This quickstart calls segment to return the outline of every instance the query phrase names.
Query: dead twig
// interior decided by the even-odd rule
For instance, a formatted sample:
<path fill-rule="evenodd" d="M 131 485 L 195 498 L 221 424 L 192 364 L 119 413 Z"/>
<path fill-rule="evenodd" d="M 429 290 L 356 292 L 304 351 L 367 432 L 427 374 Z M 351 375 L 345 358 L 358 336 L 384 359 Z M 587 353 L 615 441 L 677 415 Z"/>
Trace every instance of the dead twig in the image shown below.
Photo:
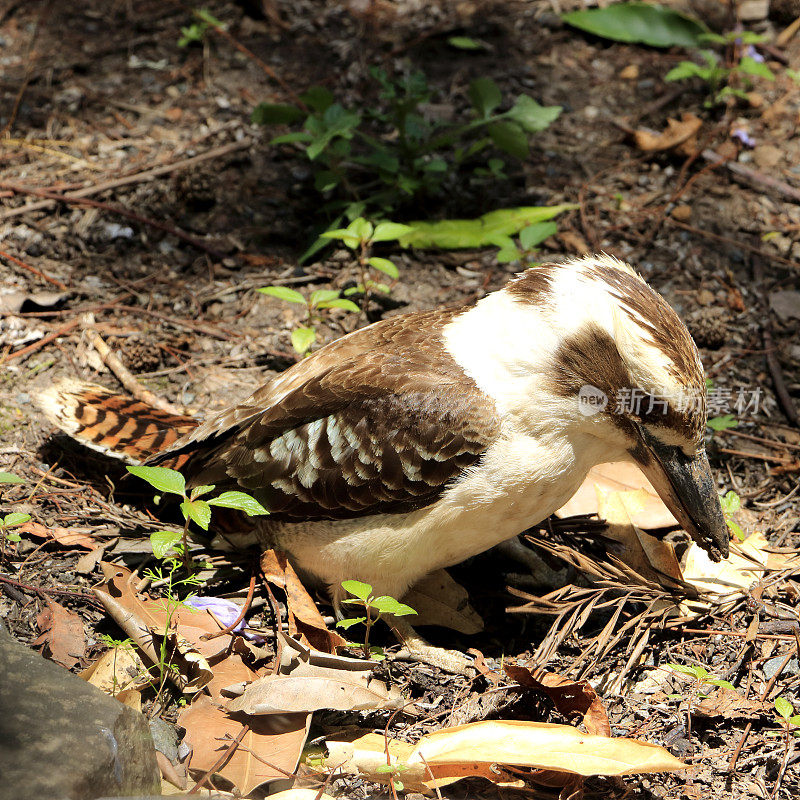
<path fill-rule="evenodd" d="M 250 580 L 247 596 L 240 612 L 236 619 L 229 625 L 214 633 L 204 634 L 199 638 L 204 641 L 211 640 L 226 634 L 234 633 L 236 628 L 244 618 L 251 605 L 254 593 L 256 576 L 254 572 Z"/>
<path fill-rule="evenodd" d="M 233 756 L 243 738 L 250 730 L 249 725 L 245 724 L 240 732 L 210 769 L 205 772 L 197 782 L 187 793 L 187 795 L 192 795 L 197 793 L 214 773 L 225 765 L 229 759 Z"/>
<path fill-rule="evenodd" d="M 33 343 L 21 349 L 5 355 L 0 359 L 0 366 L 14 359 L 27 356 L 53 341 L 69 332 L 79 326 L 80 319 L 73 319 L 52 333 Z"/>
<path fill-rule="evenodd" d="M 83 320 L 84 332 L 89 341 L 99 355 L 102 361 L 115 375 L 126 390 L 136 399 L 146 404 L 160 409 L 176 416 L 182 416 L 183 412 L 167 401 L 159 397 L 149 390 L 142 386 L 124 365 L 119 358 L 108 346 L 97 331 L 93 329 L 94 319 L 92 315 L 86 315 Z"/>
<path fill-rule="evenodd" d="M 50 277 L 41 271 L 34 267 L 29 265 L 4 251 L 0 250 L 0 256 L 6 259 L 46 281 L 56 286 L 63 291 L 68 291 L 68 287 L 60 281 Z"/>

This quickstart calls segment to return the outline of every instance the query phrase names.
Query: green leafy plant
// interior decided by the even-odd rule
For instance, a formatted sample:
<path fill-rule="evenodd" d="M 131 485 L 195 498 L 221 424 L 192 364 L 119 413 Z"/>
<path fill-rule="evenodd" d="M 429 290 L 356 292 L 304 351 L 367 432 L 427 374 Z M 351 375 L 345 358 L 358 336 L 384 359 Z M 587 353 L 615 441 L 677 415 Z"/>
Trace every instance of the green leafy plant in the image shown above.
<path fill-rule="evenodd" d="M 743 541 L 746 538 L 744 532 L 739 524 L 733 520 L 733 516 L 741 507 L 741 499 L 735 491 L 731 490 L 724 495 L 720 495 L 720 502 L 726 523 L 730 531 L 736 536 L 739 541 Z"/>
<path fill-rule="evenodd" d="M 707 419 L 707 425 L 713 432 L 718 432 L 733 428 L 738 427 L 738 421 L 734 415 L 730 414 L 719 416 Z"/>
<path fill-rule="evenodd" d="M 731 52 L 726 64 L 717 52 L 707 49 L 699 49 L 698 54 L 704 63 L 700 64 L 693 61 L 682 61 L 665 75 L 665 81 L 675 81 L 699 78 L 705 82 L 708 88 L 709 96 L 705 104 L 708 107 L 721 103 L 732 97 L 748 100 L 745 89 L 751 88 L 751 77 L 759 77 L 772 81 L 776 77 L 752 45 L 762 42 L 763 37 L 750 31 L 732 31 L 723 35 L 707 32 L 701 37 L 703 41 L 712 44 L 723 45 Z"/>
<path fill-rule="evenodd" d="M 192 12 L 196 20 L 187 26 L 181 28 L 181 36 L 178 41 L 178 46 L 184 48 L 196 43 L 202 43 L 209 29 L 218 28 L 224 30 L 226 26 L 209 12 L 205 9 L 194 9 Z"/>
<path fill-rule="evenodd" d="M 774 706 L 783 723 L 786 737 L 792 732 L 794 736 L 800 738 L 800 714 L 795 714 L 793 704 L 781 696 L 774 700 Z"/>
<path fill-rule="evenodd" d="M 315 86 L 300 97 L 306 108 L 287 104 L 261 103 L 253 110 L 252 122 L 264 125 L 296 125 L 299 129 L 272 139 L 272 143 L 297 146 L 314 166 L 314 186 L 328 201 L 324 209 L 331 215 L 344 214 L 334 224 L 364 216 L 365 211 L 386 213 L 426 197 L 440 197 L 456 183 L 458 171 L 469 170 L 476 180 L 503 176 L 503 160 L 496 159 L 486 168 L 485 152 L 495 150 L 519 160 L 529 156 L 529 136 L 547 128 L 561 114 L 560 106 L 543 106 L 527 95 L 520 95 L 506 111 L 500 111 L 504 99 L 498 85 L 488 77 L 477 78 L 469 85 L 470 115 L 466 121 L 444 120 L 430 112 L 429 107 L 434 94 L 423 73 L 415 72 L 393 81 L 383 69 L 374 68 L 370 71 L 378 86 L 377 102 L 360 109 L 345 108 L 326 88 Z M 452 45 L 467 47 L 468 41 L 461 36 Z"/>
<path fill-rule="evenodd" d="M 6 472 L 0 472 L 0 484 L 21 484 L 25 482 L 23 479 L 12 473 Z"/>
<path fill-rule="evenodd" d="M 19 534 L 11 531 L 11 529 L 21 526 L 31 519 L 31 515 L 26 513 L 12 512 L 0 518 L 0 535 L 3 539 L 3 549 L 6 542 L 19 542 L 20 538 Z"/>
<path fill-rule="evenodd" d="M 365 658 L 371 657 L 376 660 L 382 660 L 384 656 L 379 648 L 370 648 L 369 641 L 371 628 L 374 623 L 373 612 L 380 614 L 390 614 L 397 616 L 416 615 L 416 610 L 388 595 L 373 596 L 373 588 L 370 584 L 355 580 L 345 580 L 341 585 L 353 598 L 344 599 L 343 603 L 356 605 L 360 605 L 364 610 L 364 615 L 339 620 L 335 625 L 346 630 L 355 625 L 364 623 L 365 627 L 365 635 L 363 645 L 363 651 Z"/>
<path fill-rule="evenodd" d="M 307 297 L 298 291 L 284 286 L 265 286 L 256 291 L 283 301 L 305 306 L 307 316 L 305 324 L 294 329 L 291 334 L 291 341 L 295 351 L 302 356 L 306 355 L 316 341 L 317 336 L 316 327 L 320 318 L 319 312 L 329 309 L 339 309 L 358 314 L 362 310 L 351 300 L 341 297 L 339 291 L 323 289 L 313 291 Z"/>
<path fill-rule="evenodd" d="M 669 663 L 666 665 L 677 672 L 693 679 L 693 683 L 691 687 L 696 693 L 698 697 L 703 698 L 708 697 L 708 692 L 704 691 L 703 687 L 707 684 L 732 690 L 736 689 L 729 681 L 719 678 L 700 665 L 685 665 L 673 663 Z M 682 695 L 673 695 L 673 697 L 682 697 Z"/>
<path fill-rule="evenodd" d="M 185 477 L 178 471 L 163 467 L 137 466 L 127 466 L 128 472 L 144 480 L 158 491 L 176 495 L 181 498 L 180 509 L 184 518 L 184 526 L 182 531 L 158 531 L 150 536 L 156 558 L 163 558 L 171 548 L 176 548 L 178 542 L 182 542 L 180 553 L 187 571 L 190 571 L 188 556 L 187 536 L 190 522 L 194 522 L 206 532 L 209 528 L 213 506 L 239 510 L 250 516 L 264 515 L 270 513 L 257 500 L 245 492 L 237 491 L 227 491 L 213 498 L 202 500 L 215 489 L 214 485 L 195 486 L 187 493 Z"/>

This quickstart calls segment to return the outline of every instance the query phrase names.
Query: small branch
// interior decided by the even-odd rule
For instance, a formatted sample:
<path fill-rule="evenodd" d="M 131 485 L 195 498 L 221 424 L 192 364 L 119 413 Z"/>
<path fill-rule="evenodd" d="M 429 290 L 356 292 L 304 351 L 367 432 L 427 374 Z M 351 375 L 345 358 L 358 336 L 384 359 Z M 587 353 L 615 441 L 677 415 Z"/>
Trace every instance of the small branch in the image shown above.
<path fill-rule="evenodd" d="M 0 359 L 0 366 L 14 359 L 27 356 L 79 326 L 80 320 L 75 319 L 62 326 L 54 332 L 31 344 L 21 349 L 6 355 Z"/>
<path fill-rule="evenodd" d="M 254 572 L 250 580 L 247 597 L 241 611 L 235 620 L 229 625 L 223 628 L 215 633 L 205 634 L 200 637 L 203 641 L 211 640 L 226 634 L 231 634 L 235 632 L 235 629 L 244 618 L 251 605 L 254 593 L 256 576 Z"/>
<path fill-rule="evenodd" d="M 1 250 L 0 251 L 0 256 L 6 259 L 46 281 L 56 286 L 63 291 L 68 291 L 68 287 L 61 282 L 48 276 L 38 269 L 27 264 L 6 252 Z"/>
<path fill-rule="evenodd" d="M 93 329 L 94 319 L 92 315 L 86 315 L 83 321 L 85 334 L 105 365 L 113 372 L 123 386 L 134 398 L 168 413 L 178 416 L 183 416 L 182 411 L 144 387 L 136 379 L 124 365 L 117 355 L 113 353 L 97 331 Z"/>

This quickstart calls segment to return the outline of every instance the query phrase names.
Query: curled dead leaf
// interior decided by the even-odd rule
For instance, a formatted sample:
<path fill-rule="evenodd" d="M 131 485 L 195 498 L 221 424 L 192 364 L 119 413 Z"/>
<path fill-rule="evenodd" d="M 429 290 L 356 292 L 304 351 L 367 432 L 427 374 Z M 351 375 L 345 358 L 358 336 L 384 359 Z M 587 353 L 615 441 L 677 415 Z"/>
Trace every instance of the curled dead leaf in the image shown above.
<path fill-rule="evenodd" d="M 687 111 L 682 116 L 680 121 L 671 118 L 667 119 L 667 128 L 660 133 L 645 129 L 636 130 L 633 135 L 636 145 L 639 149 L 647 152 L 668 150 L 688 142 L 696 136 L 702 126 L 702 119 Z"/>

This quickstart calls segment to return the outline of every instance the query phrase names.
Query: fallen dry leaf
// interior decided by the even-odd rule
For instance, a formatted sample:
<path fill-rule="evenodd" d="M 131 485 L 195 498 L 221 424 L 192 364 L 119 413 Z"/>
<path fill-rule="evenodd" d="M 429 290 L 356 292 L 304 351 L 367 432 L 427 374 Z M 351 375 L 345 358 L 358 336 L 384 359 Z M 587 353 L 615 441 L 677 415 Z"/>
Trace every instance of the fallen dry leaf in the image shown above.
<path fill-rule="evenodd" d="M 243 795 L 247 795 L 256 787 L 266 782 L 285 778 L 295 771 L 306 740 L 311 715 L 304 714 L 256 716 L 246 720 L 249 728 L 240 745 L 217 773 L 236 786 Z M 186 739 L 194 747 L 188 767 L 196 777 L 212 768 L 242 730 L 243 722 L 232 717 L 205 695 L 198 695 L 189 707 L 180 713 L 178 723 L 187 730 Z"/>
<path fill-rule="evenodd" d="M 698 716 L 711 718 L 720 717 L 727 719 L 737 719 L 746 718 L 753 719 L 772 712 L 772 705 L 766 702 L 747 698 L 732 690 L 720 686 L 718 689 L 692 707 L 692 713 Z"/>
<path fill-rule="evenodd" d="M 111 696 L 116 696 L 119 692 L 132 688 L 140 688 L 152 682 L 152 677 L 134 650 L 132 646 L 120 646 L 107 651 L 88 667 L 79 673 L 80 677 Z"/>
<path fill-rule="evenodd" d="M 79 615 L 65 608 L 49 598 L 46 598 L 46 605 L 37 616 L 37 625 L 42 634 L 33 642 L 33 646 L 46 645 L 49 651 L 51 660 L 67 668 L 71 668 L 78 664 L 85 653 L 86 643 L 82 620 Z"/>
<path fill-rule="evenodd" d="M 364 673 L 343 670 L 337 677 L 302 675 L 268 675 L 254 681 L 245 688 L 241 696 L 228 701 L 227 708 L 233 712 L 243 712 L 249 715 L 260 715 L 311 712 L 324 709 L 344 711 L 359 711 L 381 709 L 397 709 L 403 706 L 403 698 L 397 693 L 390 692 L 384 683 L 376 679 L 369 680 Z"/>
<path fill-rule="evenodd" d="M 647 152 L 668 150 L 685 143 L 696 136 L 702 126 L 702 120 L 694 114 L 688 112 L 683 114 L 680 121 L 671 118 L 667 119 L 667 129 L 660 133 L 645 129 L 636 130 L 633 135 L 636 145 L 639 149 Z"/>
<path fill-rule="evenodd" d="M 85 548 L 89 550 L 94 550 L 98 545 L 98 541 L 84 533 L 69 529 L 60 527 L 48 528 L 34 521 L 31 521 L 15 529 L 20 533 L 28 534 L 38 538 L 52 539 L 65 546 L 70 547 L 76 546 Z"/>
<path fill-rule="evenodd" d="M 602 736 L 611 736 L 611 730 L 607 712 L 603 703 L 593 688 L 585 681 L 573 681 L 555 673 L 532 669 L 522 664 L 504 663 L 503 667 L 508 677 L 521 685 L 546 694 L 560 713 L 567 717 L 577 712 L 581 715 L 587 731 L 591 734 Z"/>
<path fill-rule="evenodd" d="M 484 629 L 483 620 L 472 607 L 469 602 L 468 592 L 449 575 L 444 569 L 431 573 L 411 587 L 401 600 L 418 612 L 414 622 L 415 626 L 436 625 L 448 628 L 467 635 L 478 633 Z"/>
<path fill-rule="evenodd" d="M 328 652 L 335 652 L 336 647 L 346 646 L 347 641 L 337 633 L 329 630 L 314 602 L 299 579 L 284 553 L 274 550 L 265 550 L 261 557 L 261 568 L 266 579 L 273 585 L 285 592 L 287 600 L 289 631 L 292 635 L 300 634 L 315 648 Z"/>
<path fill-rule="evenodd" d="M 644 530 L 677 526 L 678 524 L 646 477 L 636 465 L 630 462 L 613 462 L 599 465 L 591 469 L 583 483 L 575 494 L 556 514 L 560 518 L 583 514 L 599 514 L 599 509 L 601 496 L 613 491 L 622 492 L 638 492 L 631 499 L 629 511 L 632 524 Z"/>

